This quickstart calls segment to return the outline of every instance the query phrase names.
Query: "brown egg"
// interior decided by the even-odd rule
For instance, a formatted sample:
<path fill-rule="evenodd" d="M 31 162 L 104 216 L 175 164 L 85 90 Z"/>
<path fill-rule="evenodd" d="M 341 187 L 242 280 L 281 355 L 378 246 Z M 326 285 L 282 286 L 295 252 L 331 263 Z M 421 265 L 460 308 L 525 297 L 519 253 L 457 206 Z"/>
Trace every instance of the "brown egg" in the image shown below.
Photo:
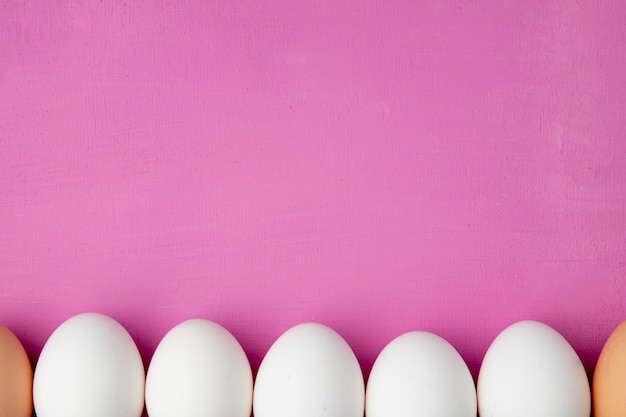
<path fill-rule="evenodd" d="M 601 352 L 593 375 L 592 390 L 593 416 L 597 417 L 622 417 L 626 416 L 626 321 L 623 321 L 612 333 L 605 344 Z"/>
<path fill-rule="evenodd" d="M 31 417 L 33 411 L 32 394 L 33 371 L 26 353 L 22 345 L 15 335 L 7 328 L 0 324 L 0 417 Z"/>

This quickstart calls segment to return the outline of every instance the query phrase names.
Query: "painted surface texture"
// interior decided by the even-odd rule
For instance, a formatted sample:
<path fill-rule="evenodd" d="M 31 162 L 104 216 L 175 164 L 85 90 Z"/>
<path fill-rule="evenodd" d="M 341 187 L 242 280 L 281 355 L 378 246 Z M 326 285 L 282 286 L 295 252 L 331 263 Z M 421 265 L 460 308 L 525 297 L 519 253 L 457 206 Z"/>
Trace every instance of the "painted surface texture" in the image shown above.
<path fill-rule="evenodd" d="M 554 327 L 572 343 L 590 372 L 606 337 L 626 315 L 626 1 L 478 1 L 146 1 L 0 1 L 0 321 L 17 333 L 34 361 L 50 332 L 70 315 L 90 310 L 109 314 L 128 328 L 147 360 L 168 328 L 189 317 L 205 317 L 226 326 L 241 341 L 255 368 L 270 345 L 287 328 L 302 321 L 320 321 L 337 329 L 352 346 L 367 373 L 378 351 L 395 336 L 410 330 L 433 330 L 456 346 L 475 374 L 486 348 L 500 330 L 519 319 L 538 319 Z"/>

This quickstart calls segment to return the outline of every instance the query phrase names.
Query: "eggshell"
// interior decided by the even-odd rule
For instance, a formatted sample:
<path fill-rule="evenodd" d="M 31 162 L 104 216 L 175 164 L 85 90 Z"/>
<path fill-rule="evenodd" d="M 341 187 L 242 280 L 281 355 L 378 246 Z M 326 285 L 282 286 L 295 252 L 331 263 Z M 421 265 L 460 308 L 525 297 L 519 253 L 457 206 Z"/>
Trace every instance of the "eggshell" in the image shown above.
<path fill-rule="evenodd" d="M 496 338 L 486 353 L 480 371 L 477 385 L 479 414 L 484 417 L 590 417 L 590 388 L 585 370 L 575 351 L 559 333 L 545 324 L 534 321 L 522 321 L 509 326 Z"/>
<path fill-rule="evenodd" d="M 141 358 L 133 339 L 121 325 L 109 317 L 95 313 L 86 313 L 72 317 L 57 328 L 46 342 L 35 369 L 33 393 L 35 411 L 38 417 L 139 417 L 143 410 L 145 374 Z"/>
<path fill-rule="evenodd" d="M 255 384 L 253 407 L 255 417 L 362 417 L 364 410 L 364 380 L 359 364 L 352 350 L 341 336 L 331 329 L 323 325 L 314 323 L 304 323 L 291 328 L 276 340 L 267 353 L 260 366 Z"/>
<path fill-rule="evenodd" d="M 5 326 L 0 325 L 0 416 L 15 417 L 30 417 L 33 411 L 32 396 L 32 392 L 33 372 L 27 355 L 22 345 L 15 335 Z"/>
<path fill-rule="evenodd" d="M 626 320 L 615 329 L 606 342 L 599 356 L 594 373 L 592 386 L 593 408 L 594 417 L 621 417 L 626 416 Z"/>
<path fill-rule="evenodd" d="M 477 410 L 475 385 L 470 371 L 460 355 L 447 341 L 432 333 L 415 331 L 399 336 L 388 344 L 379 355 L 374 364 L 367 384 L 365 409 L 367 417 L 428 417 L 432 416 L 445 417 L 476 417 Z"/>
<path fill-rule="evenodd" d="M 210 416 L 248 417 L 251 412 L 252 403 L 253 381 L 250 365 L 243 349 L 234 337 L 225 329 L 219 325 L 210 321 L 201 319 L 192 319 L 178 325 L 168 332 L 159 344 L 149 365 L 146 381 L 146 406 L 150 417 L 185 417 Z"/>

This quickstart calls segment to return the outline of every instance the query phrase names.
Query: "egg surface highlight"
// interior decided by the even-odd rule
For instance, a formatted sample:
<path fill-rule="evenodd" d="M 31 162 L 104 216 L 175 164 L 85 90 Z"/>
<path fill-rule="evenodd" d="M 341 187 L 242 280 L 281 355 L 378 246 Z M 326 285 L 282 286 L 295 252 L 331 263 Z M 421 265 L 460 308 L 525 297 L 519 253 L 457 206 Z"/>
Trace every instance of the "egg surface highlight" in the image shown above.
<path fill-rule="evenodd" d="M 150 417 L 185 417 L 208 416 L 247 417 L 251 414 L 253 385 L 252 371 L 245 353 L 235 337 L 223 327 L 211 321 L 200 319 L 194 319 L 183 322 L 171 329 L 160 342 L 149 365 L 146 381 L 146 407 Z"/>
<path fill-rule="evenodd" d="M 253 407 L 255 417 L 362 417 L 364 412 L 364 380 L 358 361 L 350 347 L 340 335 L 328 327 L 317 323 L 304 323 L 291 328 L 278 338 L 271 347 L 262 361 L 256 378 Z"/>
<path fill-rule="evenodd" d="M 477 410 L 475 385 L 471 374 L 466 364 L 458 352 L 446 340 L 432 333 L 417 331 L 404 334 L 391 341 L 381 352 L 375 361 L 367 383 L 365 412 L 368 417 L 429 417 L 433 416 L 444 417 L 476 417 Z"/>
<path fill-rule="evenodd" d="M 44 346 L 35 369 L 33 391 L 34 407 L 38 417 L 139 417 L 143 411 L 145 374 L 141 358 L 133 339 L 119 323 L 107 316 L 95 313 L 83 313 L 68 319 L 54 331 Z"/>
<path fill-rule="evenodd" d="M 490 346 L 484 358 L 479 374 L 477 386 L 479 416 L 487 417 L 590 417 L 590 388 L 585 370 L 577 354 L 567 341 L 555 330 L 545 324 L 534 321 L 521 321 L 510 326 L 500 333 Z"/>

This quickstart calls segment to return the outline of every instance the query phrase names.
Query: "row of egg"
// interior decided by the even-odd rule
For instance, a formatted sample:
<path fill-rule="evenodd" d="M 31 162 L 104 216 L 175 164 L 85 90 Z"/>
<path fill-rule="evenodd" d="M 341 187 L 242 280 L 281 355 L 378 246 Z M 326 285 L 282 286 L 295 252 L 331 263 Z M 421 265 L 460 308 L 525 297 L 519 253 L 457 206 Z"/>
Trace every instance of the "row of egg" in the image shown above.
<path fill-rule="evenodd" d="M 149 417 L 201 416 L 249 417 L 253 407 L 255 417 L 362 417 L 407 416 L 475 417 L 478 411 L 484 417 L 534 416 L 539 417 L 589 417 L 591 405 L 590 387 L 583 365 L 573 349 L 561 335 L 549 326 L 535 321 L 524 321 L 511 325 L 498 336 L 487 351 L 480 370 L 477 391 L 467 366 L 457 351 L 441 337 L 427 332 L 412 332 L 399 336 L 386 346 L 375 361 L 367 385 L 367 396 L 362 372 L 353 351 L 340 335 L 328 327 L 313 323 L 300 324 L 288 330 L 273 344 L 260 365 L 253 390 L 253 376 L 245 353 L 239 343 L 227 330 L 215 323 L 201 319 L 185 321 L 168 332 L 157 347 L 146 374 L 137 348 L 128 332 L 116 321 L 102 314 L 86 313 L 71 318 L 56 329 L 44 346 L 33 374 L 29 361 L 20 342 L 6 327 L 0 326 L 0 416 L 30 417 L 34 406 L 38 417 L 139 417 L 145 404 Z M 599 417 L 626 416 L 626 325 L 625 321 L 613 333 L 602 350 L 593 379 L 594 416 Z"/>

